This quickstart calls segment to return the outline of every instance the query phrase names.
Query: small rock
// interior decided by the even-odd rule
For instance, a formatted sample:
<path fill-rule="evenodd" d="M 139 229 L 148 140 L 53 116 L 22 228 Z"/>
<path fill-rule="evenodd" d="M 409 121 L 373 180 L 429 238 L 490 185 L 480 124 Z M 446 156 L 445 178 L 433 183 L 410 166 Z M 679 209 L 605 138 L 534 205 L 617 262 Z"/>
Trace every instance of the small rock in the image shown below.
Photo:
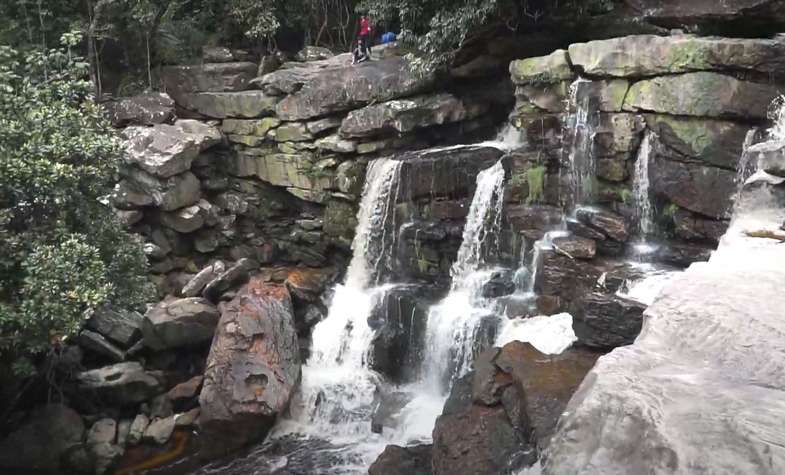
<path fill-rule="evenodd" d="M 173 411 L 172 402 L 169 398 L 167 394 L 162 394 L 152 399 L 150 406 L 150 417 L 154 419 L 159 418 L 165 418 L 173 415 Z"/>
<path fill-rule="evenodd" d="M 88 330 L 84 330 L 77 336 L 77 341 L 80 347 L 95 353 L 106 357 L 115 362 L 120 362 L 125 359 L 125 355 L 123 351 L 114 345 L 101 335 L 95 332 Z"/>
<path fill-rule="evenodd" d="M 196 425 L 201 411 L 199 407 L 196 407 L 184 413 L 178 414 L 175 417 L 175 428 L 183 428 L 192 427 Z"/>
<path fill-rule="evenodd" d="M 191 233 L 201 228 L 205 224 L 204 215 L 201 208 L 197 205 L 193 205 L 173 212 L 166 213 L 162 213 L 160 218 L 163 225 L 180 233 L 186 234 Z"/>
<path fill-rule="evenodd" d="M 148 441 L 159 445 L 163 445 L 170 439 L 175 427 L 175 415 L 161 419 L 157 419 L 152 421 L 144 432 L 143 441 Z"/>
<path fill-rule="evenodd" d="M 201 388 L 204 378 L 200 374 L 183 383 L 177 385 L 168 392 L 168 398 L 174 402 L 195 398 L 198 394 Z"/>
<path fill-rule="evenodd" d="M 222 261 L 218 261 L 204 268 L 184 286 L 181 292 L 184 297 L 195 297 L 199 295 L 207 284 L 216 278 L 225 271 L 225 266 Z"/>
<path fill-rule="evenodd" d="M 552 243 L 555 251 L 558 253 L 574 259 L 592 259 L 596 254 L 597 248 L 594 240 L 582 237 L 574 236 L 567 236 L 565 237 L 558 237 L 553 239 Z"/>
<path fill-rule="evenodd" d="M 132 345 L 141 335 L 141 322 L 143 318 L 138 312 L 105 308 L 96 312 L 86 323 L 86 327 L 102 335 L 108 339 L 126 348 Z"/>
<path fill-rule="evenodd" d="M 629 237 L 629 231 L 627 223 L 623 217 L 615 213 L 597 208 L 579 208 L 576 212 L 576 217 L 580 222 L 601 232 L 608 237 L 619 242 L 626 242 Z"/>
<path fill-rule="evenodd" d="M 113 419 L 105 418 L 96 421 L 87 433 L 86 443 L 90 445 L 102 443 L 114 443 L 117 432 L 117 422 Z"/>
<path fill-rule="evenodd" d="M 222 274 L 205 286 L 202 295 L 210 301 L 217 302 L 222 294 L 233 287 L 241 284 L 247 280 L 251 272 L 256 266 L 254 262 L 249 259 L 245 258 L 239 260 L 237 263 L 229 268 Z"/>
<path fill-rule="evenodd" d="M 127 445 L 130 432 L 133 421 L 131 420 L 125 419 L 120 421 L 119 422 L 117 428 L 117 445 L 124 447 Z"/>
<path fill-rule="evenodd" d="M 122 406 L 136 404 L 146 400 L 161 391 L 161 385 L 158 379 L 144 369 L 140 363 L 134 361 L 121 363 L 101 368 L 78 373 L 76 377 L 80 390 L 94 393 L 108 402 Z"/>
<path fill-rule="evenodd" d="M 150 422 L 148 416 L 144 414 L 138 414 L 134 419 L 130 426 L 129 431 L 127 438 L 127 443 L 130 445 L 135 445 L 139 444 L 142 440 L 144 434 Z"/>
<path fill-rule="evenodd" d="M 611 294 L 592 293 L 581 299 L 582 311 L 575 314 L 573 324 L 573 328 L 580 343 L 593 348 L 610 349 L 621 346 L 632 344 L 640 332 L 642 324 L 643 312 L 646 308 L 645 304 Z"/>

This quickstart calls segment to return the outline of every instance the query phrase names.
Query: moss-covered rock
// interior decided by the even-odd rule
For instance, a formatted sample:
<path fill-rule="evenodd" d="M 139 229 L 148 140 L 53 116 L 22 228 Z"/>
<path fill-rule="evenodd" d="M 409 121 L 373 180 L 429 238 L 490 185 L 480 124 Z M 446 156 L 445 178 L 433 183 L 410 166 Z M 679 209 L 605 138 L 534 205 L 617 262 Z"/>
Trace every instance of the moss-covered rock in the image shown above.
<path fill-rule="evenodd" d="M 765 74 L 773 74 L 777 75 L 785 73 L 785 42 L 779 40 L 759 39 L 712 38 L 688 36 L 668 36 L 638 35 L 574 44 L 569 47 L 569 57 L 576 68 L 592 76 L 619 77 L 642 77 L 698 71 L 753 71 Z"/>
<path fill-rule="evenodd" d="M 575 75 L 572 71 L 569 58 L 565 50 L 559 49 L 547 56 L 523 59 L 511 62 L 510 67 L 510 73 L 515 84 L 551 84 L 574 79 Z"/>
<path fill-rule="evenodd" d="M 649 111 L 677 115 L 720 118 L 729 117 L 765 120 L 768 107 L 774 98 L 778 97 L 779 91 L 776 86 L 739 80 L 729 76 L 711 72 L 698 72 L 672 76 L 663 76 L 637 82 L 630 87 L 624 105 L 624 111 Z"/>

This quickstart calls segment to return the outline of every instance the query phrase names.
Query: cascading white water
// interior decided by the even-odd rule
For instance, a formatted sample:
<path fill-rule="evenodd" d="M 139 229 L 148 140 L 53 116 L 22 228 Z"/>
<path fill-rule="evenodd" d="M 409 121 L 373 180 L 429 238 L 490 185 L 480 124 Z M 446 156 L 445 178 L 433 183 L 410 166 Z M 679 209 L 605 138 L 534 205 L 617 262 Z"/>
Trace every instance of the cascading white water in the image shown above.
<path fill-rule="evenodd" d="M 650 179 L 649 162 L 652 146 L 652 139 L 651 132 L 646 132 L 640 145 L 637 158 L 635 164 L 633 180 L 633 197 L 638 220 L 638 229 L 640 236 L 644 240 L 654 232 L 654 212 L 650 192 Z"/>
<path fill-rule="evenodd" d="M 387 159 L 377 159 L 369 165 L 358 217 L 358 225 L 352 246 L 353 256 L 343 285 L 336 286 L 327 317 L 315 326 L 312 336 L 312 354 L 303 370 L 299 401 L 292 408 L 293 420 L 281 426 L 280 432 L 298 432 L 329 440 L 333 443 L 354 443 L 372 435 L 369 422 L 380 377 L 368 368 L 368 354 L 374 334 L 368 323 L 368 318 L 393 285 L 376 286 L 386 259 L 390 259 L 394 238 L 394 208 L 398 192 L 401 162 Z"/>
<path fill-rule="evenodd" d="M 488 303 L 482 296 L 482 287 L 493 271 L 482 268 L 484 247 L 490 237 L 499 232 L 501 220 L 505 174 L 501 161 L 492 167 L 480 173 L 477 178 L 477 186 L 464 229 L 462 242 L 457 259 L 451 268 L 452 284 L 450 294 L 429 310 L 426 334 L 425 357 L 422 372 L 422 378 L 430 388 L 446 393 L 454 380 L 467 372 L 470 367 L 474 351 L 475 337 L 483 318 L 489 315 Z"/>
<path fill-rule="evenodd" d="M 542 239 L 539 240 L 534 243 L 532 253 L 532 257 L 529 269 L 529 279 L 527 287 L 527 292 L 531 294 L 535 294 L 535 287 L 538 269 L 541 264 L 543 256 L 543 252 L 548 251 L 553 249 L 553 239 L 560 237 L 565 237 L 569 235 L 569 231 L 559 230 L 553 230 L 545 233 Z"/>
<path fill-rule="evenodd" d="M 590 83 L 587 79 L 579 78 L 571 84 L 568 107 L 571 113 L 567 124 L 567 130 L 572 138 L 568 154 L 569 168 L 569 185 L 570 183 L 568 209 L 572 210 L 582 204 L 588 204 L 592 202 L 595 190 L 596 165 L 593 154 L 594 127 L 592 122 L 594 111 L 591 110 L 591 97 L 587 94 L 580 95 L 582 85 Z"/>

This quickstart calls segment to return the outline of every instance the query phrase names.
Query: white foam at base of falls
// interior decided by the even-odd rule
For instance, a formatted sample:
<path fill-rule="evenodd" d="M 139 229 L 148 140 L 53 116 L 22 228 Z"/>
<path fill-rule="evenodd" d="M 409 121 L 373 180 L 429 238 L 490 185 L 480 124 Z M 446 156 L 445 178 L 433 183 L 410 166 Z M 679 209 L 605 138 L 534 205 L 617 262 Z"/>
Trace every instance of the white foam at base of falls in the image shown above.
<path fill-rule="evenodd" d="M 616 294 L 622 297 L 639 302 L 646 305 L 652 305 L 657 297 L 662 291 L 680 272 L 676 271 L 661 271 L 653 270 L 644 277 L 625 284 L 624 288 L 619 290 Z"/>
<path fill-rule="evenodd" d="M 507 320 L 502 326 L 494 346 L 501 347 L 513 341 L 528 342 L 543 354 L 559 354 L 571 346 L 577 339 L 572 327 L 573 317 L 567 313 L 561 313 L 550 316 L 540 316 Z"/>

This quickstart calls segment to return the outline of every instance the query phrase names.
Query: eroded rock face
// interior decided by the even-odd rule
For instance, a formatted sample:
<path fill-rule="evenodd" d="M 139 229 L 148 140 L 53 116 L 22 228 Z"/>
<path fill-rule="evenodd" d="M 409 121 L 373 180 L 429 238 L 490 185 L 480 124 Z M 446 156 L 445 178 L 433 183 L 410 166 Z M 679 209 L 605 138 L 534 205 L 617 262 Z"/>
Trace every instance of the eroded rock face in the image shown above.
<path fill-rule="evenodd" d="M 41 471 L 45 473 L 62 473 L 63 468 L 62 464 L 68 452 L 82 445 L 85 428 L 82 420 L 78 413 L 64 405 L 54 404 L 43 407 L 37 411 L 27 423 L 0 442 L 0 468 L 8 470 L 12 473 L 29 473 L 33 471 Z"/>
<path fill-rule="evenodd" d="M 204 92 L 220 92 L 243 91 L 255 76 L 257 71 L 257 65 L 249 62 L 228 62 L 226 63 L 209 63 L 201 65 L 175 66 L 167 66 L 161 69 L 162 79 L 167 92 L 180 104 L 184 94 Z"/>
<path fill-rule="evenodd" d="M 263 437 L 272 426 L 277 416 L 285 410 L 300 378 L 299 346 L 294 326 L 291 299 L 285 287 L 265 283 L 258 279 L 252 279 L 233 300 L 222 307 L 222 315 L 208 359 L 203 387 L 199 399 L 201 408 L 200 425 L 209 436 L 209 443 L 202 448 L 205 453 L 215 455 L 227 452 Z"/>

